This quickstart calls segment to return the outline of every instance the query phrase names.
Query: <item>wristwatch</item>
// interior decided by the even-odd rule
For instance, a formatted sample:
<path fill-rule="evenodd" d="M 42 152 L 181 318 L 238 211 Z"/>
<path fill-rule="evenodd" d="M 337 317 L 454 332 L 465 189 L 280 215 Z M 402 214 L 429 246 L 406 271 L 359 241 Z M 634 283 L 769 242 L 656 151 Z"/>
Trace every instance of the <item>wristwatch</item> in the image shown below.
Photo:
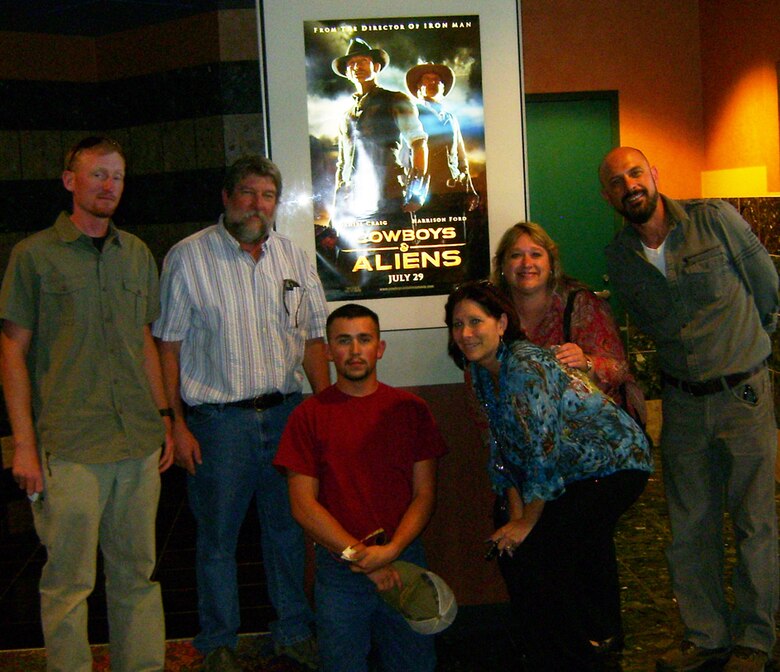
<path fill-rule="evenodd" d="M 586 363 L 586 367 L 584 371 L 586 374 L 590 372 L 592 370 L 593 366 L 593 362 L 590 356 L 586 355 L 585 357 Z"/>
<path fill-rule="evenodd" d="M 169 407 L 165 408 L 159 409 L 159 413 L 161 417 L 168 417 L 173 421 L 175 418 L 175 414 L 173 409 Z"/>

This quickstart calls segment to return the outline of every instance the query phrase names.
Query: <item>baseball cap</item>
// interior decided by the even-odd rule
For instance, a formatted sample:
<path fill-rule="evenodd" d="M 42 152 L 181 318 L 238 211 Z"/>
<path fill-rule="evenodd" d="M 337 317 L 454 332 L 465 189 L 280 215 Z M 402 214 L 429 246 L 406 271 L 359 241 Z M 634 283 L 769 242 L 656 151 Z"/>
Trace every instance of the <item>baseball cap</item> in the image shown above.
<path fill-rule="evenodd" d="M 426 635 L 436 634 L 446 629 L 454 620 L 457 614 L 457 602 L 451 589 L 440 576 L 416 564 L 404 561 L 394 561 L 391 566 L 400 574 L 402 587 L 379 592 L 388 605 L 400 612 L 414 632 Z"/>

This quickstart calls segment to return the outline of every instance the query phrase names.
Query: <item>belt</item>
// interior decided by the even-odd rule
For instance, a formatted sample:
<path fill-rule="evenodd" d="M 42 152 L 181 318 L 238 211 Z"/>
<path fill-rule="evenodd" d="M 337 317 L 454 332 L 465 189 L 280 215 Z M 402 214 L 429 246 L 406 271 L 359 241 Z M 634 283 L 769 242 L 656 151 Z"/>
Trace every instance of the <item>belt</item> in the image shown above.
<path fill-rule="evenodd" d="M 717 393 L 734 387 L 762 370 L 766 365 L 766 360 L 760 364 L 747 371 L 732 374 L 699 382 L 692 382 L 681 380 L 664 372 L 661 372 L 661 379 L 664 384 L 668 384 L 694 396 L 702 396 Z"/>
<path fill-rule="evenodd" d="M 285 394 L 275 390 L 274 392 L 257 396 L 253 398 L 224 403 L 224 407 L 234 407 L 252 409 L 259 412 L 266 410 L 279 405 L 295 393 Z"/>

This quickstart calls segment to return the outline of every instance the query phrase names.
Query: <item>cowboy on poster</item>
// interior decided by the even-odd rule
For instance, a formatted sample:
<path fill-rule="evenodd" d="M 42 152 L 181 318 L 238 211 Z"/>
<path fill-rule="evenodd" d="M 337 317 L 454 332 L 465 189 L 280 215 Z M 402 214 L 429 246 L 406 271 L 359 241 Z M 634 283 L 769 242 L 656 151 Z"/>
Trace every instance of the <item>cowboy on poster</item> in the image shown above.
<path fill-rule="evenodd" d="M 411 18 L 304 21 L 309 124 L 317 266 L 329 301 L 400 296 L 422 296 L 448 293 L 454 284 L 489 274 L 489 251 L 479 24 L 477 16 L 441 16 Z"/>

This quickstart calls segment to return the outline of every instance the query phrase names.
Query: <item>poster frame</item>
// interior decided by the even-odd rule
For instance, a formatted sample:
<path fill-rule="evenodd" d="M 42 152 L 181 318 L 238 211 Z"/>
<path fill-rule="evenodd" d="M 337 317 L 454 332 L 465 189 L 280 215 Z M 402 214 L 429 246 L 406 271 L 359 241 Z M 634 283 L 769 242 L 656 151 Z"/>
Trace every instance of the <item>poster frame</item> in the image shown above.
<path fill-rule="evenodd" d="M 520 0 L 430 0 L 418 11 L 410 10 L 408 2 L 367 0 L 359 6 L 339 0 L 256 0 L 263 115 L 268 156 L 279 165 L 284 179 L 284 190 L 277 218 L 277 231 L 291 238 L 306 251 L 313 263 L 316 257 L 313 224 L 311 164 L 308 132 L 306 62 L 304 39 L 304 21 L 345 21 L 353 17 L 370 17 L 380 26 L 385 18 L 411 20 L 417 17 L 438 17 L 478 16 L 480 28 L 487 192 L 489 203 L 489 240 L 491 256 L 501 233 L 514 223 L 527 217 L 527 192 Z M 379 314 L 383 331 L 442 328 L 445 295 L 394 297 L 359 300 Z M 345 301 L 330 301 L 329 310 L 341 305 Z"/>

